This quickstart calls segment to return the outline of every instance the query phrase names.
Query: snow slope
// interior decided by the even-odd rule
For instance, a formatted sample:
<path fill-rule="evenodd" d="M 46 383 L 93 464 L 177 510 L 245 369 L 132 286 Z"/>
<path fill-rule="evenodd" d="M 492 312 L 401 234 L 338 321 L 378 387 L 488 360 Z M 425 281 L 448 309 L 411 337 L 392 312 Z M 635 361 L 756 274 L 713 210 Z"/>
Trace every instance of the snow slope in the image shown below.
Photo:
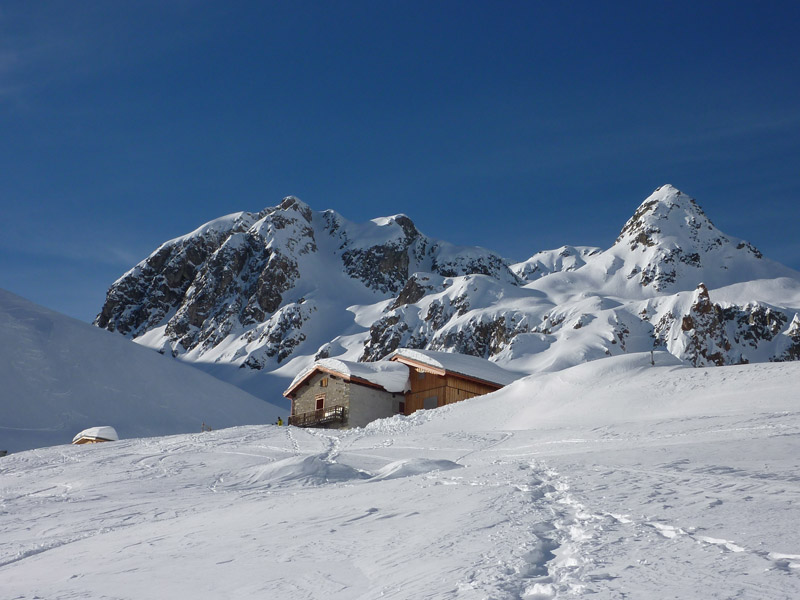
<path fill-rule="evenodd" d="M 36 305 L 4 290 L 0 290 L 0 408 L 0 449 L 12 452 L 32 448 L 71 442 L 78 432 L 89 427 L 112 425 L 122 438 L 150 436 L 199 431 L 202 423 L 215 427 L 273 422 L 284 411 L 178 361 L 76 320 Z"/>
<path fill-rule="evenodd" d="M 781 600 L 800 597 L 800 455 L 799 363 L 761 364 L 696 369 L 676 366 L 668 353 L 656 353 L 656 367 L 651 367 L 649 354 L 621 356 L 523 379 L 494 394 L 406 417 L 398 416 L 347 432 L 259 426 L 83 447 L 64 446 L 21 453 L 0 459 L 0 586 L 6 598 L 124 598 L 439 599 L 541 600 L 555 598 L 679 598 Z"/>

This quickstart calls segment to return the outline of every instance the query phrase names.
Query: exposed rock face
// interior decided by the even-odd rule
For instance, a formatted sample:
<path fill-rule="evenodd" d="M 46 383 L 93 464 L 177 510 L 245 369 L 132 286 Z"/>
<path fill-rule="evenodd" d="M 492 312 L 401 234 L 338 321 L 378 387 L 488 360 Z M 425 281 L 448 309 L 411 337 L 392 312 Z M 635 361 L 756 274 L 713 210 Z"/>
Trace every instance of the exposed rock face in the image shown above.
<path fill-rule="evenodd" d="M 800 360 L 800 317 L 796 312 L 790 325 L 784 333 L 780 346 L 780 350 L 773 359 L 775 361 L 789 361 Z"/>
<path fill-rule="evenodd" d="M 712 365 L 721 366 L 726 364 L 726 358 L 731 349 L 731 345 L 725 336 L 724 323 L 721 309 L 711 302 L 708 289 L 701 283 L 694 295 L 693 302 L 688 314 L 682 317 L 680 329 L 684 337 L 683 344 L 682 358 L 686 358 L 695 366 L 708 366 Z"/>
<path fill-rule="evenodd" d="M 299 276 L 298 257 L 317 251 L 308 207 L 293 198 L 287 198 L 280 206 L 257 214 L 242 213 L 211 222 L 193 233 L 165 244 L 111 287 L 105 305 L 94 324 L 135 337 L 155 328 L 163 327 L 164 337 L 175 355 L 197 348 L 212 348 L 237 329 L 265 321 L 281 306 L 284 293 L 295 285 Z M 269 242 L 280 237 L 288 243 L 274 247 Z"/>
<path fill-rule="evenodd" d="M 756 302 L 742 306 L 734 305 L 722 306 L 712 302 L 709 291 L 702 283 L 694 293 L 691 306 L 686 313 L 676 318 L 671 312 L 664 316 L 656 327 L 654 336 L 657 345 L 662 344 L 673 354 L 695 366 L 718 366 L 770 360 L 780 360 L 786 350 L 777 344 L 779 334 L 784 331 L 788 319 L 785 313 L 775 308 Z M 784 332 L 790 340 L 793 332 L 791 326 Z"/>
<path fill-rule="evenodd" d="M 513 284 L 522 282 L 510 270 L 506 261 L 498 255 L 480 248 L 470 247 L 459 247 L 429 238 L 418 231 L 412 221 L 405 214 L 374 220 L 370 225 L 392 229 L 376 240 L 373 231 L 366 231 L 364 226 L 354 226 L 333 211 L 326 211 L 324 215 L 325 229 L 338 246 L 344 271 L 352 278 L 363 282 L 366 286 L 383 294 L 396 294 L 402 290 L 411 275 L 419 271 L 450 277 L 479 273 Z"/>
<path fill-rule="evenodd" d="M 418 273 L 389 307 L 387 314 L 372 324 L 360 360 L 378 360 L 388 355 L 399 347 L 420 348 L 458 352 L 487 358 L 496 355 L 517 335 L 528 330 L 528 319 L 522 312 L 501 310 L 487 311 L 484 303 L 487 298 L 499 299 L 507 291 L 502 284 L 491 278 L 481 275 L 452 278 L 435 278 Z M 477 310 L 472 309 L 471 302 L 477 303 Z"/>
<path fill-rule="evenodd" d="M 727 236 L 716 228 L 696 201 L 670 185 L 665 185 L 657 189 L 648 199 L 643 202 L 623 227 L 613 248 L 625 263 L 623 271 L 628 279 L 638 281 L 642 287 L 649 287 L 659 292 L 676 291 L 693 287 L 704 277 L 712 277 L 715 284 L 719 281 L 718 270 L 727 271 L 731 266 L 748 264 L 748 271 L 757 271 L 761 268 L 756 264 L 763 258 L 762 254 L 749 243 Z M 731 282 L 731 275 L 724 274 L 725 282 Z"/>
<path fill-rule="evenodd" d="M 273 357 L 278 364 L 293 354 L 310 335 L 309 320 L 341 319 L 341 313 L 330 314 L 331 298 L 347 294 L 352 303 L 369 304 L 405 290 L 395 302 L 414 301 L 432 289 L 431 277 L 452 276 L 482 273 L 514 286 L 520 282 L 500 256 L 479 248 L 462 248 L 428 238 L 419 232 L 410 219 L 402 214 L 356 226 L 333 211 L 317 213 L 295 197 L 286 197 L 281 204 L 258 213 L 240 213 L 212 221 L 192 233 L 166 243 L 116 282 L 108 292 L 107 300 L 95 322 L 100 327 L 119 332 L 162 350 L 196 359 L 213 352 L 219 360 L 260 369 Z M 430 275 L 411 276 L 417 271 L 430 271 Z M 304 305 L 306 295 L 317 299 Z"/>
<path fill-rule="evenodd" d="M 432 350 L 450 351 L 487 358 L 495 356 L 505 349 L 518 334 L 528 332 L 527 321 L 524 316 L 514 314 L 495 316 L 482 314 L 474 316 L 460 329 L 451 329 L 436 335 L 429 345 Z"/>
<path fill-rule="evenodd" d="M 249 330 L 244 336 L 247 344 L 258 348 L 248 353 L 247 358 L 240 366 L 261 369 L 266 365 L 268 359 L 274 357 L 278 363 L 289 357 L 297 346 L 306 340 L 306 335 L 302 331 L 304 324 L 311 319 L 317 308 L 314 302 L 301 300 L 300 302 L 286 305 L 277 310 L 267 321 Z"/>
<path fill-rule="evenodd" d="M 442 291 L 452 284 L 441 277 L 437 277 L 428 273 L 414 273 L 408 280 L 390 307 L 394 309 L 411 304 L 414 304 L 430 293 Z"/>
<path fill-rule="evenodd" d="M 555 370 L 621 353 L 665 350 L 694 367 L 800 359 L 800 307 L 792 303 L 800 296 L 800 274 L 762 256 L 752 245 L 718 231 L 696 202 L 671 186 L 662 186 L 640 205 L 609 250 L 572 245 L 537 253 L 527 261 L 510 266 L 499 256 L 481 248 L 459 247 L 424 236 L 404 214 L 355 225 L 333 211 L 316 212 L 293 196 L 259 213 L 240 213 L 212 221 L 186 236 L 167 242 L 113 285 L 95 324 L 136 339 L 140 343 L 191 360 L 229 364 L 266 373 L 297 359 L 301 369 L 315 358 L 336 357 L 348 360 L 378 360 L 400 347 L 453 351 L 489 358 L 524 371 Z M 735 283 L 734 301 L 721 301 Z M 769 293 L 758 281 L 769 281 Z"/>

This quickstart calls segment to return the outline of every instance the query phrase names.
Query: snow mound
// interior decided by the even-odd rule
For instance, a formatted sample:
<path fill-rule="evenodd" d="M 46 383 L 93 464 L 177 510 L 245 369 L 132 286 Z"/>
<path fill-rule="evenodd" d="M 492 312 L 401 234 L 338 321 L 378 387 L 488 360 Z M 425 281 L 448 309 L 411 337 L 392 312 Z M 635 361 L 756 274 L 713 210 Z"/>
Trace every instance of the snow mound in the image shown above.
<path fill-rule="evenodd" d="M 557 249 L 538 252 L 525 261 L 510 265 L 512 271 L 525 281 L 533 281 L 555 272 L 573 271 L 586 264 L 586 258 L 602 252 L 601 248 L 585 246 L 569 246 L 565 245 Z"/>
<path fill-rule="evenodd" d="M 462 468 L 462 465 L 449 460 L 441 459 L 441 460 L 422 458 L 414 458 L 392 462 L 381 469 L 375 474 L 374 480 L 384 480 L 395 479 L 419 475 L 437 471 L 444 471 Z"/>
<path fill-rule="evenodd" d="M 261 466 L 252 467 L 232 477 L 226 478 L 222 483 L 227 487 L 266 487 L 277 484 L 296 484 L 310 486 L 316 486 L 334 483 L 366 479 L 371 476 L 367 473 L 343 464 L 328 461 L 317 455 L 310 456 L 297 456 L 280 460 Z"/>

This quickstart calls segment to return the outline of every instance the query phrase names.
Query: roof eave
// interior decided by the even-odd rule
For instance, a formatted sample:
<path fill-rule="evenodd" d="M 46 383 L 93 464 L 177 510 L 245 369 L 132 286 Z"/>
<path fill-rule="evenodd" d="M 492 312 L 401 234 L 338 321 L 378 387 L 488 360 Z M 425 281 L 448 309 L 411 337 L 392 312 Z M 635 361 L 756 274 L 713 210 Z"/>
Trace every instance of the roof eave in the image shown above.
<path fill-rule="evenodd" d="M 293 393 L 317 372 L 321 372 L 340 377 L 345 381 L 359 384 L 388 392 L 384 387 L 360 377 L 347 374 L 323 366 L 315 365 L 305 376 L 283 392 L 283 396 L 291 399 Z"/>
<path fill-rule="evenodd" d="M 426 370 L 430 372 L 441 376 L 450 375 L 456 376 L 466 380 L 491 386 L 501 390 L 506 384 L 491 381 L 455 371 L 432 366 L 428 364 L 399 354 L 395 354 L 388 359 Z"/>

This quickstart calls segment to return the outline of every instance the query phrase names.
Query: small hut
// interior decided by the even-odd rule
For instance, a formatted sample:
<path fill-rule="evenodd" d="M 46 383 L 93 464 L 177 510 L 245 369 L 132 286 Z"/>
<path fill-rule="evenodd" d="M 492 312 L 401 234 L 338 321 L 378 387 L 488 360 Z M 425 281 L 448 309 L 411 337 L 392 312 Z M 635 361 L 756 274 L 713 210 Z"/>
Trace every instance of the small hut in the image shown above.
<path fill-rule="evenodd" d="M 119 439 L 117 432 L 112 426 L 101 426 L 99 427 L 94 427 L 83 430 L 74 437 L 72 443 L 78 445 L 95 443 L 113 441 L 118 441 Z"/>

